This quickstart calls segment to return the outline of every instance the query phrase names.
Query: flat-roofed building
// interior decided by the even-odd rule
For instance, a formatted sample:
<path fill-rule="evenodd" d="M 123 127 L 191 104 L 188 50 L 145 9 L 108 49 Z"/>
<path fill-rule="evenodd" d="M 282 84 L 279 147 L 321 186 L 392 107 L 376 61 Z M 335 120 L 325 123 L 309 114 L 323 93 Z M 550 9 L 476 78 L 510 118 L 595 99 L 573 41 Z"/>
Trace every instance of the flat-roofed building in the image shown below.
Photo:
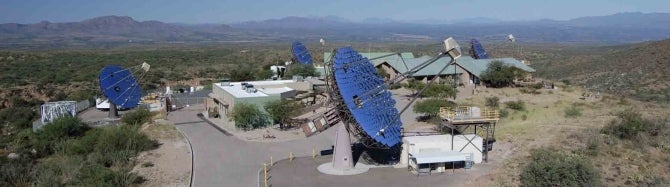
<path fill-rule="evenodd" d="M 301 91 L 310 91 L 314 89 L 314 82 L 309 79 L 278 80 L 256 81 L 234 82 L 220 81 L 222 82 L 213 83 L 212 92 L 207 103 L 207 108 L 208 116 L 217 118 L 226 119 L 226 114 L 232 111 L 236 104 L 241 103 L 246 103 L 256 105 L 261 111 L 265 111 L 263 107 L 267 102 L 284 99 L 293 98 Z"/>

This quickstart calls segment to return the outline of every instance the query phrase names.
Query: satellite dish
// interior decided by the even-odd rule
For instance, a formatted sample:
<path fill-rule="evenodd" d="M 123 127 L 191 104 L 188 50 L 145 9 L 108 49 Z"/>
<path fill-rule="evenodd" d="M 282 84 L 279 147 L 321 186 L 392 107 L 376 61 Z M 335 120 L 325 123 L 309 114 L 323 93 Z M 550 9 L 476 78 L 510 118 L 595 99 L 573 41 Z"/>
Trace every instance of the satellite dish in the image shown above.
<path fill-rule="evenodd" d="M 515 40 L 515 37 L 511 34 L 509 34 L 508 37 L 508 41 L 513 42 L 514 44 Z"/>
<path fill-rule="evenodd" d="M 472 39 L 471 42 L 471 50 L 472 54 L 475 59 L 488 59 L 489 57 L 483 46 L 481 44 L 477 39 Z"/>
<path fill-rule="evenodd" d="M 387 148 L 392 147 L 401 142 L 401 136 L 400 129 L 402 124 L 398 116 L 398 111 L 395 107 L 395 101 L 391 96 L 392 94 L 387 90 L 383 79 L 376 75 L 377 72 L 372 63 L 350 47 L 338 48 L 334 57 L 333 68 L 333 74 L 338 90 L 332 91 L 338 91 L 342 99 L 346 109 L 342 109 L 341 114 L 347 120 L 343 120 L 345 124 L 349 126 L 349 131 L 355 135 L 363 145 L 378 148 Z M 375 90 L 373 94 L 366 94 L 371 90 Z"/>
<path fill-rule="evenodd" d="M 116 117 L 116 112 L 117 106 L 123 109 L 131 109 L 135 107 L 139 104 L 141 97 L 141 89 L 138 83 L 138 80 L 132 74 L 141 71 L 147 72 L 150 68 L 149 64 L 143 63 L 142 65 L 129 68 L 123 68 L 118 65 L 107 65 L 99 72 L 99 83 L 103 94 L 108 100 L 110 104 L 110 117 Z M 144 73 L 140 77 L 144 77 Z"/>
<path fill-rule="evenodd" d="M 294 41 L 292 45 L 292 49 L 293 59 L 299 63 L 302 64 L 312 64 L 313 62 L 311 54 L 309 52 L 305 46 L 301 43 L 297 41 Z"/>

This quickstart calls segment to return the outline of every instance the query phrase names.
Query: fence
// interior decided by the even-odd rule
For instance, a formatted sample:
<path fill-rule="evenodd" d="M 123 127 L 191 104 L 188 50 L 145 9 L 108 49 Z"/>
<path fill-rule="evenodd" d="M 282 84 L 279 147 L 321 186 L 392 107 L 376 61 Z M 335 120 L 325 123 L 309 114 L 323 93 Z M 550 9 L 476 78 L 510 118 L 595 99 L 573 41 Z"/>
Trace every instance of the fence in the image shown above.
<path fill-rule="evenodd" d="M 205 97 L 177 97 L 179 98 L 174 97 L 172 98 L 171 99 L 171 104 L 177 106 L 174 108 L 181 108 L 185 107 L 189 105 L 199 104 L 203 104 L 205 99 Z"/>
<path fill-rule="evenodd" d="M 75 104 L 75 110 L 77 114 L 91 107 L 95 106 L 95 101 L 92 97 L 91 99 L 85 100 L 80 101 Z M 35 132 L 40 129 L 46 124 L 42 123 L 41 119 L 36 119 L 38 120 L 33 121 L 32 126 L 33 131 Z M 42 115 L 44 114 L 39 114 Z"/>

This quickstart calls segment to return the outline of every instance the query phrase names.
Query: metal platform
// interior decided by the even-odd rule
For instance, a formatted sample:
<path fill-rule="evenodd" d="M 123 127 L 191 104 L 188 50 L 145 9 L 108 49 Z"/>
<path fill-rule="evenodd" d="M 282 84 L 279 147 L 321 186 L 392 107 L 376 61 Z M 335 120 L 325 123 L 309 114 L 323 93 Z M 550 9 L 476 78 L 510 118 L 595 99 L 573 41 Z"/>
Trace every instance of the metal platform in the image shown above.
<path fill-rule="evenodd" d="M 456 107 L 441 107 L 439 113 L 442 120 L 441 126 L 450 129 L 452 136 L 461 135 L 465 137 L 466 134 L 482 135 L 484 144 L 481 152 L 484 156 L 484 161 L 488 161 L 488 153 L 492 148 L 493 142 L 495 142 L 495 129 L 497 124 L 500 119 L 499 111 L 494 109 L 482 109 L 478 107 L 466 106 L 460 106 Z M 468 139 L 468 141 L 472 141 L 472 139 Z"/>

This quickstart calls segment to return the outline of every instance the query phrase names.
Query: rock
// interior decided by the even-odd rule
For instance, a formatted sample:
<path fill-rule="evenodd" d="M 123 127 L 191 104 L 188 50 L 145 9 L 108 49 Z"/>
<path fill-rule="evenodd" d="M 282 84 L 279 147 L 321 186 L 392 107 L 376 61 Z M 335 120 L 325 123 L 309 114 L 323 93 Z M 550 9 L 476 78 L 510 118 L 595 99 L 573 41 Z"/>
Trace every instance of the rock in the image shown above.
<path fill-rule="evenodd" d="M 9 159 L 17 159 L 21 156 L 19 154 L 15 153 L 11 153 L 6 157 Z"/>

